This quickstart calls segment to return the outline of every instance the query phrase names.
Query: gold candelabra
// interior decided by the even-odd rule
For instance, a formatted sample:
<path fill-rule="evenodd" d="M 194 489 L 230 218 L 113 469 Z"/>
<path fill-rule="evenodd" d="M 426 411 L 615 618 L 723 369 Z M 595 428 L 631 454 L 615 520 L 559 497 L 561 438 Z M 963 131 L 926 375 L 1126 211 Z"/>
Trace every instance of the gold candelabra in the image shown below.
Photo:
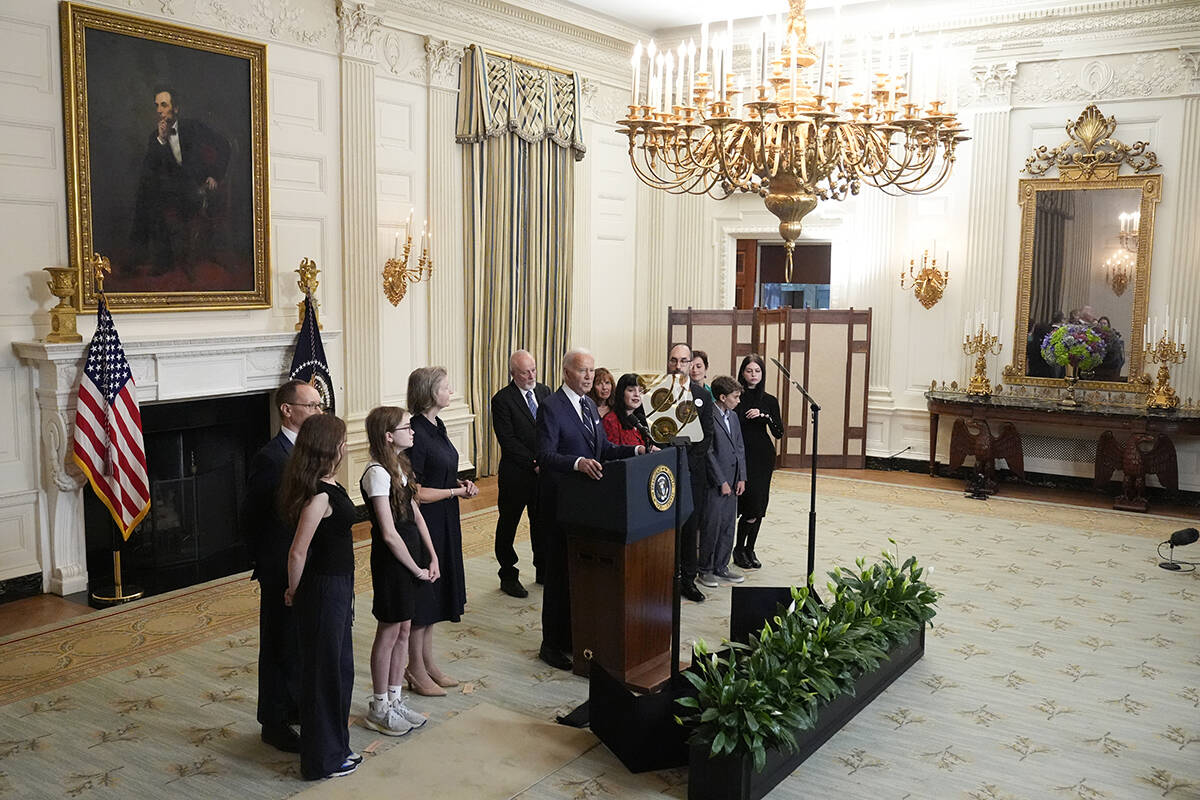
<path fill-rule="evenodd" d="M 1130 253 L 1137 253 L 1140 223 L 1140 211 L 1121 213 L 1119 217 L 1120 227 L 1119 240 L 1123 248 Z"/>
<path fill-rule="evenodd" d="M 318 329 L 324 329 L 319 320 L 319 303 L 316 298 L 315 293 L 319 283 L 317 276 L 320 271 L 313 259 L 303 258 L 295 272 L 299 275 L 297 284 L 302 294 L 302 298 L 297 304 L 299 318 L 294 330 L 298 331 L 302 329 L 305 316 L 305 306 L 304 297 L 310 297 L 313 305 L 314 313 L 318 320 Z"/>
<path fill-rule="evenodd" d="M 822 200 L 841 200 L 867 184 L 894 194 L 923 194 L 939 188 L 949 177 L 958 145 L 968 139 L 946 100 L 955 90 L 943 91 L 941 65 L 930 64 L 925 71 L 914 68 L 919 52 L 914 36 L 902 38 L 897 31 L 860 36 L 857 53 L 843 58 L 839 13 L 831 39 L 816 48 L 808 43 L 805 0 L 790 0 L 786 25 L 751 37 L 751 67 L 746 89 L 733 68 L 732 22 L 724 35 L 714 36 L 710 47 L 707 23 L 703 26 L 699 60 L 694 43 L 680 44 L 678 51 L 658 52 L 650 42 L 645 98 L 642 94 L 642 50 L 640 42 L 633 55 L 633 91 L 627 117 L 617 122 L 629 141 L 629 154 L 634 173 L 646 185 L 674 193 L 709 194 L 722 200 L 735 192 L 757 193 L 780 222 L 779 231 L 787 249 L 786 280 L 791 281 L 792 255 L 804 218 Z M 922 76 L 921 92 L 914 90 L 914 74 Z M 832 43 L 832 63 L 826 56 Z"/>
<path fill-rule="evenodd" d="M 1104 264 L 1105 280 L 1116 296 L 1121 296 L 1126 290 L 1131 280 L 1135 261 L 1135 257 L 1126 251 L 1121 251 L 1109 257 Z"/>
<path fill-rule="evenodd" d="M 384 294 L 392 305 L 396 306 L 404 299 L 409 285 L 432 278 L 433 261 L 430 252 L 432 241 L 432 232 L 427 223 L 423 228 L 421 238 L 421 253 L 415 268 L 409 268 L 410 256 L 412 251 L 411 214 L 406 225 L 406 237 L 400 254 L 395 254 L 385 262 L 382 274 Z M 397 233 L 397 245 L 399 240 Z"/>
<path fill-rule="evenodd" d="M 987 396 L 991 394 L 991 384 L 987 374 L 986 354 L 999 355 L 1001 351 L 1000 340 L 998 336 L 990 334 L 983 324 L 979 322 L 975 334 L 968 333 L 964 335 L 963 348 L 964 353 L 977 355 L 974 368 L 974 373 L 970 379 L 967 391 L 967 395 Z"/>
<path fill-rule="evenodd" d="M 922 255 L 920 270 L 914 274 L 915 260 L 911 258 L 908 267 L 908 273 L 911 283 L 911 287 L 915 297 L 926 309 L 931 309 L 942 298 L 949 279 L 948 264 L 944 271 L 938 269 L 936 256 L 930 260 L 928 249 Z M 900 286 L 902 290 L 907 288 L 905 284 L 905 273 L 903 268 L 900 273 Z"/>
<path fill-rule="evenodd" d="M 1156 382 L 1149 394 L 1147 401 L 1147 408 L 1172 409 L 1177 408 L 1180 402 L 1175 390 L 1170 384 L 1170 372 L 1167 364 L 1181 364 L 1186 360 L 1187 354 L 1186 345 L 1174 339 L 1165 328 L 1162 335 L 1154 344 L 1146 343 L 1144 351 L 1146 358 L 1159 365 Z"/>

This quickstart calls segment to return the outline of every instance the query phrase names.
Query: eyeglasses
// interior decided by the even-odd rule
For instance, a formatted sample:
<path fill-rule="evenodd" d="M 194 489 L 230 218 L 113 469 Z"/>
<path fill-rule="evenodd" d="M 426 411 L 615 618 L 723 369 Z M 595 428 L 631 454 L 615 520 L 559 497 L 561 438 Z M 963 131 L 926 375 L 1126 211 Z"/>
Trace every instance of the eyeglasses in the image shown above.
<path fill-rule="evenodd" d="M 409 425 L 403 425 L 393 429 L 394 433 L 396 431 L 411 430 L 413 426 Z"/>
<path fill-rule="evenodd" d="M 323 413 L 327 410 L 327 406 L 323 403 L 319 402 L 311 402 L 309 403 L 286 403 L 288 405 L 307 408 L 314 411 L 319 411 Z"/>

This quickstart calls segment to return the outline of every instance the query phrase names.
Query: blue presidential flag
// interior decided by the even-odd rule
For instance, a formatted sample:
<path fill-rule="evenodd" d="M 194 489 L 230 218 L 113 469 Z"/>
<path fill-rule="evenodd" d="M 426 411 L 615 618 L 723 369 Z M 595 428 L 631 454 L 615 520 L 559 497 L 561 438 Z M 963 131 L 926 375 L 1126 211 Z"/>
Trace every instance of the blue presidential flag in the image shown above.
<path fill-rule="evenodd" d="M 290 377 L 308 382 L 319 392 L 327 413 L 335 414 L 335 402 L 332 379 L 320 335 L 314 304 L 310 295 L 305 296 L 305 317 L 297 339 L 293 360 L 289 372 Z"/>

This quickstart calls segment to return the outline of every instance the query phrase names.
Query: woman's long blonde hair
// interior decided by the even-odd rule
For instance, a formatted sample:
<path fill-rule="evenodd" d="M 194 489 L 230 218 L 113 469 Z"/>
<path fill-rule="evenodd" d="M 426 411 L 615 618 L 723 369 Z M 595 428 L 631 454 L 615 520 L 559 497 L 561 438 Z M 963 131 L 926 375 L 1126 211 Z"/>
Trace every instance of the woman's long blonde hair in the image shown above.
<path fill-rule="evenodd" d="M 281 517 L 291 524 L 296 523 L 303 508 L 317 492 L 322 478 L 335 472 L 341 460 L 341 447 L 346 437 L 346 427 L 344 421 L 331 414 L 318 414 L 308 418 L 301 427 L 281 480 L 278 501 Z"/>
<path fill-rule="evenodd" d="M 387 441 L 387 433 L 392 432 L 401 425 L 405 416 L 410 414 L 404 408 L 393 406 L 379 406 L 368 414 L 365 424 L 371 458 L 388 470 L 391 479 L 390 504 L 394 518 L 398 520 L 412 519 L 411 502 L 416 490 L 415 478 L 409 459 L 402 453 L 397 453 L 395 447 Z M 402 474 L 405 479 L 404 483 L 399 479 Z"/>

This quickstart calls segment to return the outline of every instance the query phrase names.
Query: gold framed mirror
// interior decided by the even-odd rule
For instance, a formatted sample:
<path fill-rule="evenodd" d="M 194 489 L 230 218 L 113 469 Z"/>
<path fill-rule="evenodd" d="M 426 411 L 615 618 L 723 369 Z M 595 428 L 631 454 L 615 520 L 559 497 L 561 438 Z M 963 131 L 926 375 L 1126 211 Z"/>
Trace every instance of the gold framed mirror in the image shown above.
<path fill-rule="evenodd" d="M 1160 166 L 1155 155 L 1144 141 L 1129 146 L 1112 137 L 1116 117 L 1106 117 L 1092 104 L 1075 121 L 1067 123 L 1068 140 L 1056 148 L 1038 147 L 1027 160 L 1023 172 L 1040 177 L 1056 167 L 1058 178 L 1034 177 L 1020 180 L 1021 231 L 1019 273 L 1013 363 L 1004 368 L 1005 383 L 1058 387 L 1068 385 L 1063 368 L 1046 362 L 1040 353 L 1043 338 L 1062 323 L 1083 323 L 1095 329 L 1107 345 L 1104 361 L 1092 371 L 1081 374 L 1080 388 L 1114 391 L 1147 392 L 1150 384 L 1143 367 L 1143 327 L 1146 322 L 1155 212 L 1162 190 L 1162 174 L 1143 174 Z M 1127 165 L 1134 174 L 1119 175 L 1122 165 Z"/>

